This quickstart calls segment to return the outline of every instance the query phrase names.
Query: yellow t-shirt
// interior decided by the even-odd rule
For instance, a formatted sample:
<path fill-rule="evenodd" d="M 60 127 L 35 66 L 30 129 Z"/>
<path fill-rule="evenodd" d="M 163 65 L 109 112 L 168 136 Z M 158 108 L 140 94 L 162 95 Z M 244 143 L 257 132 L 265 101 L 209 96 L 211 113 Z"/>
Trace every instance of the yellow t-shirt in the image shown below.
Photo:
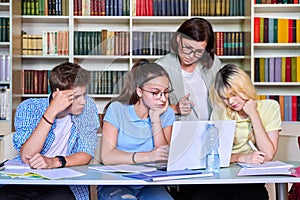
<path fill-rule="evenodd" d="M 263 125 L 267 133 L 268 132 L 276 130 L 281 130 L 281 124 L 280 107 L 277 101 L 268 99 L 269 100 L 257 100 L 257 109 Z M 249 145 L 247 140 L 251 139 L 255 144 L 255 139 L 252 133 L 252 124 L 249 118 L 245 119 L 241 119 L 239 116 L 236 120 L 236 128 L 233 145 L 232 152 L 233 154 L 238 153 L 248 153 L 253 151 Z M 225 113 L 217 113 L 213 111 L 211 119 L 214 120 L 231 120 Z"/>

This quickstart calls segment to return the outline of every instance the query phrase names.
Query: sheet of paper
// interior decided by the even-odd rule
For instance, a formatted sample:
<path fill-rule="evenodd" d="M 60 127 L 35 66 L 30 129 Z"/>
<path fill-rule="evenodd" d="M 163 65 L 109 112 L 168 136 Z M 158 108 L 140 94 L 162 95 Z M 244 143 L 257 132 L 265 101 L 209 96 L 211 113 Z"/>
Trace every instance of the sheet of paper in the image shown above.
<path fill-rule="evenodd" d="M 14 160 L 10 160 L 6 162 L 5 165 L 5 169 L 30 169 L 29 165 L 22 162 L 23 161 Z"/>
<path fill-rule="evenodd" d="M 290 168 L 295 166 L 293 165 L 276 160 L 277 161 L 264 162 L 266 163 L 258 164 L 253 164 L 243 163 L 239 163 L 237 164 L 241 166 L 241 167 L 248 168 Z"/>
<path fill-rule="evenodd" d="M 293 171 L 293 169 L 291 168 L 241 168 L 237 175 L 238 176 L 247 176 L 264 175 L 292 175 Z"/>
<path fill-rule="evenodd" d="M 24 169 L 5 169 L 1 171 L 0 172 L 0 173 L 13 178 L 19 177 L 22 178 L 38 178 L 55 179 L 68 178 L 82 176 L 86 174 L 74 170 L 69 168 L 48 169 L 38 169 L 40 170 L 34 169 L 26 169 L 22 168 Z"/>
<path fill-rule="evenodd" d="M 238 176 L 244 176 L 263 175 L 293 175 L 295 170 L 294 169 L 294 165 L 289 164 L 281 161 L 275 160 L 277 161 L 272 161 L 261 164 L 253 164 L 237 163 L 242 167 L 239 171 L 237 175 Z"/>
<path fill-rule="evenodd" d="M 37 174 L 48 179 L 55 179 L 68 178 L 81 176 L 85 175 L 85 174 L 69 168 L 59 168 L 57 169 L 49 169 L 35 170 L 31 170 L 32 173 Z"/>
<path fill-rule="evenodd" d="M 136 172 L 148 172 L 157 170 L 156 168 L 152 167 L 148 167 L 141 165 L 136 165 L 122 164 L 120 165 L 105 165 L 89 166 L 89 169 L 92 169 L 100 171 L 111 172 L 123 172 L 127 173 Z"/>

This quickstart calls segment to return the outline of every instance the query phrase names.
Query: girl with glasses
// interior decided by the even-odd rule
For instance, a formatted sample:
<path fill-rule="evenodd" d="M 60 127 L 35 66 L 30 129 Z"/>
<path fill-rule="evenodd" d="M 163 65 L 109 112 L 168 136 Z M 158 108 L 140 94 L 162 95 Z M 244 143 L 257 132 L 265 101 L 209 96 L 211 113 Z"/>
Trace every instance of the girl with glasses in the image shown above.
<path fill-rule="evenodd" d="M 169 145 L 171 137 L 172 125 L 175 120 L 175 116 L 174 112 L 168 105 L 168 98 L 172 90 L 168 73 L 159 65 L 155 63 L 146 63 L 142 65 L 136 64 L 129 73 L 126 80 L 125 85 L 120 95 L 115 98 L 105 107 L 105 111 L 102 135 L 101 154 L 101 159 L 104 164 L 133 164 L 157 161 L 165 161 L 168 159 Z M 107 199 L 111 200 L 116 199 L 121 199 L 125 196 L 129 199 L 152 200 L 165 199 L 167 200 L 172 198 L 164 186 L 98 186 L 98 200 Z"/>
<path fill-rule="evenodd" d="M 185 21 L 174 34 L 170 42 L 172 51 L 163 57 L 157 60 L 156 63 L 160 64 L 169 73 L 174 88 L 174 92 L 169 99 L 170 105 L 174 110 L 178 117 L 178 120 L 208 120 L 211 112 L 211 107 L 208 98 L 208 94 L 209 88 L 213 81 L 217 72 L 221 67 L 221 62 L 215 54 L 215 42 L 214 33 L 211 25 L 207 20 L 200 18 L 192 18 Z"/>

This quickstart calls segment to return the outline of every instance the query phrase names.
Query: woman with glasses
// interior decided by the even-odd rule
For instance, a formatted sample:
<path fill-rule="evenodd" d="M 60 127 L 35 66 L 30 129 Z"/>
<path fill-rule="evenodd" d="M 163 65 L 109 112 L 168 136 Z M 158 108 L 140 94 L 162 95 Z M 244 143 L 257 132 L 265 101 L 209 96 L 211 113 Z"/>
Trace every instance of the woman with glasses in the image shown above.
<path fill-rule="evenodd" d="M 156 62 L 165 68 L 169 75 L 173 84 L 174 92 L 169 99 L 170 105 L 178 116 L 180 120 L 208 120 L 210 115 L 211 109 L 208 98 L 208 89 L 212 83 L 218 70 L 221 68 L 221 63 L 215 54 L 215 42 L 214 33 L 211 25 L 207 20 L 200 18 L 192 18 L 185 21 L 174 34 L 171 40 L 171 46 L 172 52 L 157 60 Z"/>
<path fill-rule="evenodd" d="M 159 65 L 155 63 L 136 64 L 129 73 L 126 80 L 125 85 L 120 95 L 113 99 L 104 109 L 104 119 L 102 135 L 101 154 L 101 159 L 104 164 L 133 164 L 157 161 L 165 161 L 168 159 L 169 145 L 171 137 L 172 125 L 175 120 L 175 116 L 174 112 L 168 105 L 168 99 L 172 89 L 168 73 Z M 113 186 L 98 186 L 98 200 L 108 199 L 111 200 L 124 198 L 129 199 L 151 200 L 162 199 L 167 200 L 172 198 L 164 186 L 121 186 L 115 185 Z"/>

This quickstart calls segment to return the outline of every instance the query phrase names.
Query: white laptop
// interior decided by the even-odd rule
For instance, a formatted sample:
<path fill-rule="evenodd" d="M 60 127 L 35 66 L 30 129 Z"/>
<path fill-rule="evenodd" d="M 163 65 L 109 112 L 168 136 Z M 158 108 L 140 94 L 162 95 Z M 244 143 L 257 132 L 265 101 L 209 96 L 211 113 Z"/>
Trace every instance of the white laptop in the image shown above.
<path fill-rule="evenodd" d="M 206 150 L 204 142 L 205 142 L 205 131 L 209 122 L 210 121 L 175 121 L 173 125 L 171 141 L 170 145 L 169 156 L 167 164 L 167 171 L 189 169 L 194 169 L 205 168 L 205 162 Z M 223 167 L 229 167 L 232 148 L 236 125 L 236 121 L 232 120 L 226 120 L 222 121 L 212 121 L 216 126 L 219 130 L 219 144 L 220 166 Z"/>

